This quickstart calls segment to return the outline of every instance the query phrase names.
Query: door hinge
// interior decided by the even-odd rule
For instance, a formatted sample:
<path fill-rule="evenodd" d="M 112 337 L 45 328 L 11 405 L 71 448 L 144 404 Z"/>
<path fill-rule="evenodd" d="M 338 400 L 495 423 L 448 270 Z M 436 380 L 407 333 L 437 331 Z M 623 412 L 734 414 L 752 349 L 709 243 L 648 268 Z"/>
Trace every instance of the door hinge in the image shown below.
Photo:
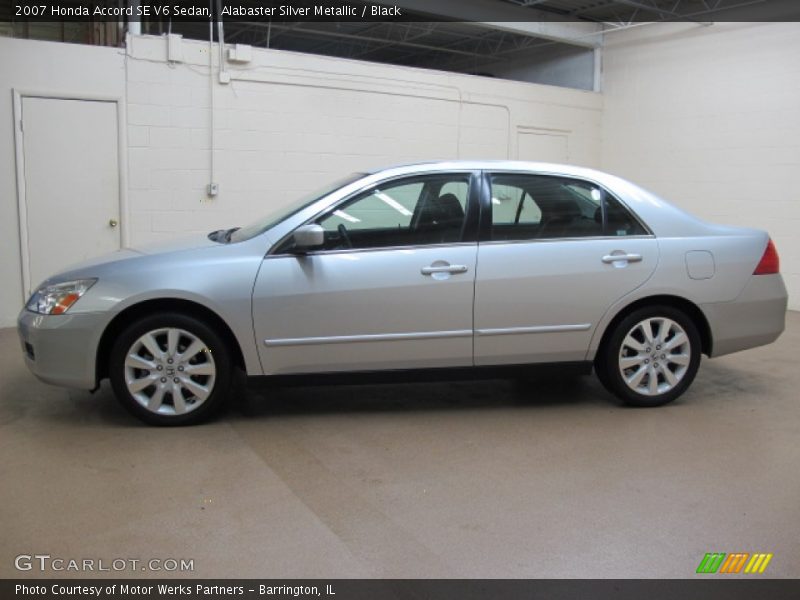
<path fill-rule="evenodd" d="M 23 119 L 20 119 L 19 123 L 19 127 L 20 131 L 24 131 L 24 123 Z"/>

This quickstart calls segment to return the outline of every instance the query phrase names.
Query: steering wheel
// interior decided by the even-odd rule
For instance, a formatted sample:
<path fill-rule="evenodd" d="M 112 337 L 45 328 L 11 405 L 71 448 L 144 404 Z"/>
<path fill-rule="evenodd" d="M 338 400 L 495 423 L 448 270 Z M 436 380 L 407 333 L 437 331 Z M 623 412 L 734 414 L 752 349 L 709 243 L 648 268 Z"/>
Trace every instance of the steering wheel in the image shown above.
<path fill-rule="evenodd" d="M 347 248 L 352 249 L 353 247 L 352 242 L 346 229 L 344 224 L 338 224 L 337 230 L 341 237 L 343 241 L 347 244 Z"/>

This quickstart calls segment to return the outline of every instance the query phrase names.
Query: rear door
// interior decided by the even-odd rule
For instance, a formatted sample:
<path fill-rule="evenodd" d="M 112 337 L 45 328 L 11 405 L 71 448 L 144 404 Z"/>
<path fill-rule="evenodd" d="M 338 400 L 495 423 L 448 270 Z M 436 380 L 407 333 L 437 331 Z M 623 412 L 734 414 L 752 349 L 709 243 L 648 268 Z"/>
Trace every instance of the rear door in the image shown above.
<path fill-rule="evenodd" d="M 482 201 L 482 226 L 478 253 L 475 301 L 475 365 L 484 365 L 583 360 L 596 325 L 611 304 L 646 281 L 657 265 L 658 247 L 655 238 L 618 200 L 594 183 L 556 176 L 513 173 L 488 173 L 485 188 L 490 191 Z"/>

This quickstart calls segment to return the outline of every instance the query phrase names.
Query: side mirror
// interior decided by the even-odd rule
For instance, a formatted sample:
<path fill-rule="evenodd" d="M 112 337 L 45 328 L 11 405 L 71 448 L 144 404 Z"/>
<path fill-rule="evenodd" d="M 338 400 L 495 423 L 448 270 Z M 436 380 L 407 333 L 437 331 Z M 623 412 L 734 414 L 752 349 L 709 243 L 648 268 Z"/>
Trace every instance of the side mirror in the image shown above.
<path fill-rule="evenodd" d="M 294 247 L 295 251 L 301 253 L 305 252 L 313 248 L 324 245 L 324 238 L 325 230 L 319 224 L 309 224 L 300 227 L 294 231 L 293 235 Z"/>

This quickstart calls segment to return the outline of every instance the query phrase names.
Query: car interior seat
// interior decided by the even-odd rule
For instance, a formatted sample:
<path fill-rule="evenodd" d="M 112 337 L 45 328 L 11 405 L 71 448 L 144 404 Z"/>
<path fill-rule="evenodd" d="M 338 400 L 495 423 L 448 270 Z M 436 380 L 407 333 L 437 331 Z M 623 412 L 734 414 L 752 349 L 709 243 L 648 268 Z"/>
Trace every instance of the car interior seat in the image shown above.
<path fill-rule="evenodd" d="M 417 228 L 420 231 L 428 232 L 430 238 L 427 242 L 445 242 L 456 241 L 460 240 L 465 213 L 456 195 L 447 193 L 435 198 L 431 198 L 425 203 L 420 212 Z"/>
<path fill-rule="evenodd" d="M 570 237 L 575 234 L 575 225 L 582 220 L 582 213 L 576 201 L 569 199 L 562 199 L 547 206 L 543 211 L 542 225 L 540 227 L 539 237 L 549 238 L 560 237 Z"/>

